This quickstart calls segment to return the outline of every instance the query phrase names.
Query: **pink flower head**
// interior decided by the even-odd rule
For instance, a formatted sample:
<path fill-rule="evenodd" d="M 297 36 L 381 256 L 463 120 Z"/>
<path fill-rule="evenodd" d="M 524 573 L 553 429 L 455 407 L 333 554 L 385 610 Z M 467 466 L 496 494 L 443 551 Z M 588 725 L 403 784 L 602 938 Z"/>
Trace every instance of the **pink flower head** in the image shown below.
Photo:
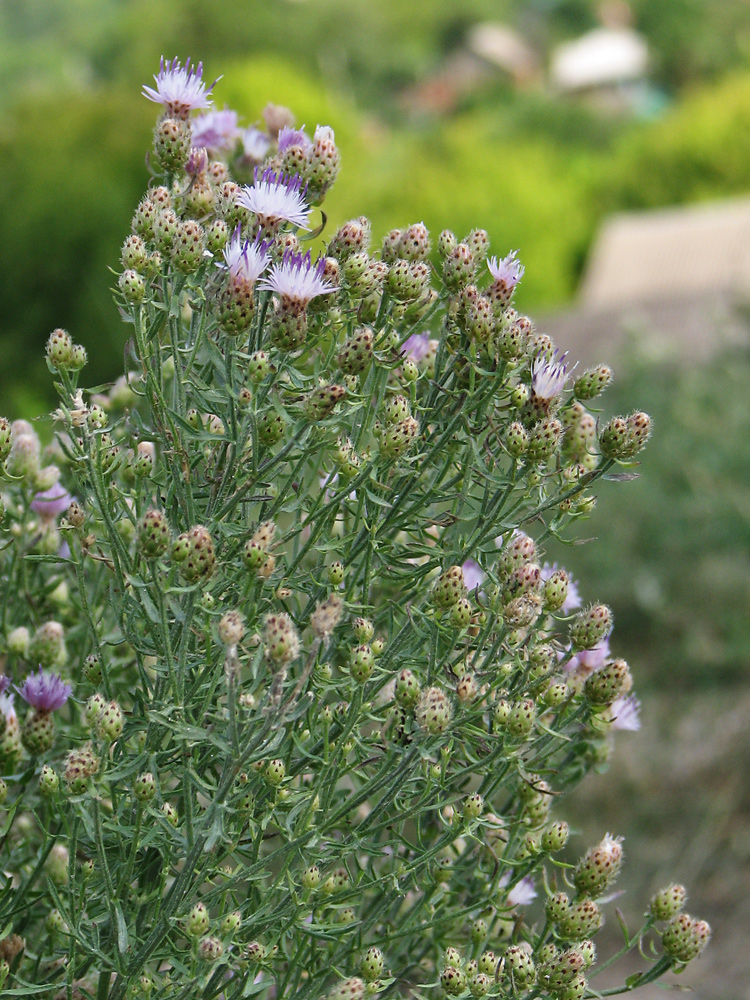
<path fill-rule="evenodd" d="M 568 573 L 568 590 L 566 599 L 559 610 L 564 614 L 568 614 L 572 611 L 582 606 L 582 601 L 577 584 L 572 577 Z M 545 582 L 560 568 L 557 563 L 549 564 L 545 563 L 541 568 L 541 580 Z"/>
<path fill-rule="evenodd" d="M 207 88 L 202 78 L 202 62 L 191 69 L 189 58 L 183 68 L 177 58 L 167 62 L 162 55 L 159 74 L 154 76 L 156 89 L 144 85 L 142 95 L 154 102 L 164 105 L 166 113 L 173 117 L 186 119 L 191 111 L 210 107 L 212 100 L 209 95 L 217 80 Z"/>
<path fill-rule="evenodd" d="M 538 895 L 532 876 L 526 876 L 516 883 L 507 895 L 507 903 L 512 906 L 530 904 Z M 511 880 L 511 872 L 506 872 L 500 879 L 498 883 L 499 888 L 505 888 Z"/>
<path fill-rule="evenodd" d="M 229 152 L 233 150 L 240 136 L 237 113 L 230 109 L 214 110 L 198 116 L 192 121 L 192 146 L 205 148 L 209 154 L 216 156 Z"/>
<path fill-rule="evenodd" d="M 463 563 L 462 568 L 465 586 L 469 592 L 473 591 L 479 587 L 484 582 L 486 575 L 478 563 L 472 559 L 468 559 Z"/>
<path fill-rule="evenodd" d="M 413 334 L 406 339 L 399 349 L 399 353 L 408 358 L 417 364 L 423 360 L 431 350 L 429 333 L 425 332 L 421 334 Z"/>
<path fill-rule="evenodd" d="M 270 145 L 270 138 L 268 134 L 254 126 L 250 126 L 241 132 L 241 138 L 243 149 L 243 156 L 245 160 L 256 164 L 261 162 L 267 155 Z"/>
<path fill-rule="evenodd" d="M 268 275 L 264 278 L 259 287 L 264 290 L 272 291 L 303 306 L 317 296 L 330 293 L 336 290 L 334 286 L 322 278 L 325 267 L 325 258 L 321 257 L 313 266 L 310 251 L 303 255 L 289 250 L 284 255 L 282 263 L 273 263 Z"/>
<path fill-rule="evenodd" d="M 640 701 L 635 695 L 631 694 L 615 699 L 610 708 L 612 729 L 624 731 L 636 731 L 640 729 Z"/>
<path fill-rule="evenodd" d="M 46 490 L 35 494 L 30 506 L 32 511 L 40 516 L 43 520 L 51 521 L 67 510 L 73 499 L 61 484 L 57 483 Z"/>
<path fill-rule="evenodd" d="M 205 173 L 208 167 L 209 162 L 207 150 L 201 146 L 192 146 L 187 163 L 185 167 L 186 171 L 190 176 L 197 177 Z"/>
<path fill-rule="evenodd" d="M 0 696 L 4 695 L 8 689 L 10 685 L 10 678 L 6 675 L 0 675 Z"/>
<path fill-rule="evenodd" d="M 495 281 L 503 284 L 508 290 L 512 290 L 520 281 L 525 271 L 525 267 L 517 258 L 518 250 L 513 250 L 505 258 L 499 259 L 496 257 L 492 257 L 487 260 L 487 265 L 490 272 Z"/>
<path fill-rule="evenodd" d="M 312 141 L 305 132 L 304 125 L 298 129 L 291 128 L 288 126 L 283 126 L 279 132 L 278 137 L 278 149 L 281 154 L 288 149 L 295 146 L 299 146 L 306 152 L 312 148 Z"/>
<path fill-rule="evenodd" d="M 223 251 L 224 264 L 217 264 L 221 268 L 226 269 L 233 278 L 240 279 L 250 284 L 254 284 L 266 268 L 269 262 L 267 251 L 268 244 L 257 237 L 252 244 L 246 240 L 242 240 L 240 227 L 238 225 Z"/>
<path fill-rule="evenodd" d="M 569 375 L 568 369 L 565 363 L 567 353 L 558 358 L 560 352 L 556 351 L 551 359 L 543 354 L 538 355 L 533 363 L 531 371 L 532 379 L 532 389 L 535 397 L 540 400 L 549 401 L 559 394 L 564 387 Z"/>
<path fill-rule="evenodd" d="M 29 675 L 21 688 L 16 688 L 21 697 L 30 705 L 41 712 L 49 712 L 61 708 L 66 702 L 72 693 L 72 687 L 64 682 L 57 674 L 44 672 L 40 665 L 38 673 Z"/>
<path fill-rule="evenodd" d="M 256 167 L 254 185 L 244 187 L 237 200 L 238 204 L 255 214 L 262 225 L 274 225 L 285 221 L 303 229 L 308 229 L 307 222 L 312 209 L 305 202 L 306 186 L 302 188 L 302 179 L 297 175 L 291 176 L 276 172 L 269 168 L 262 172 Z"/>

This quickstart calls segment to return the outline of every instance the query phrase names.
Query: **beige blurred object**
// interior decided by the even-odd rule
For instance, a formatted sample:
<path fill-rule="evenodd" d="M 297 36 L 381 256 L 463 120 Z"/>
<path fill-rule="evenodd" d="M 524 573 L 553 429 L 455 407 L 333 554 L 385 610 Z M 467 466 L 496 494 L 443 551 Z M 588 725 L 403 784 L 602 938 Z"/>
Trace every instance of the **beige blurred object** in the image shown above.
<path fill-rule="evenodd" d="M 725 201 L 617 215 L 605 222 L 596 241 L 582 281 L 577 308 L 548 319 L 543 327 L 558 343 L 587 362 L 599 360 L 602 351 L 637 341 L 652 354 L 678 354 L 686 359 L 706 357 L 721 343 L 747 343 L 748 323 L 742 312 L 750 302 L 750 197 Z"/>

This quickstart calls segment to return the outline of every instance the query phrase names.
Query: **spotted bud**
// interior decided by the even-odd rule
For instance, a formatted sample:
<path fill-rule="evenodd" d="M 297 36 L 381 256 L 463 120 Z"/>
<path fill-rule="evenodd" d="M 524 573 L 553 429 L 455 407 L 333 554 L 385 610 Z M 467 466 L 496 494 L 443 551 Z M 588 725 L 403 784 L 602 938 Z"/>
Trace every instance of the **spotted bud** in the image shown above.
<path fill-rule="evenodd" d="M 651 915 L 658 920 L 668 920 L 680 913 L 686 903 L 687 895 L 685 887 L 679 884 L 671 884 L 654 895 L 650 904 Z"/>
<path fill-rule="evenodd" d="M 613 616 L 611 610 L 605 605 L 594 605 L 578 613 L 570 628 L 570 636 L 572 644 L 579 649 L 589 650 L 593 649 L 603 641 L 611 632 L 613 625 Z"/>
<path fill-rule="evenodd" d="M 139 548 L 143 556 L 148 559 L 154 559 L 163 556 L 169 547 L 170 539 L 169 525 L 163 512 L 157 509 L 151 508 L 144 515 L 138 524 L 137 539 Z"/>
<path fill-rule="evenodd" d="M 711 936 L 711 928 L 707 922 L 690 917 L 687 913 L 681 913 L 672 918 L 662 934 L 662 945 L 666 954 L 677 963 L 686 963 L 694 959 L 703 951 Z"/>
<path fill-rule="evenodd" d="M 441 689 L 437 687 L 430 687 L 421 694 L 415 710 L 415 717 L 419 726 L 428 733 L 432 735 L 439 735 L 445 732 L 451 721 L 453 713 L 451 703 L 447 694 Z"/>

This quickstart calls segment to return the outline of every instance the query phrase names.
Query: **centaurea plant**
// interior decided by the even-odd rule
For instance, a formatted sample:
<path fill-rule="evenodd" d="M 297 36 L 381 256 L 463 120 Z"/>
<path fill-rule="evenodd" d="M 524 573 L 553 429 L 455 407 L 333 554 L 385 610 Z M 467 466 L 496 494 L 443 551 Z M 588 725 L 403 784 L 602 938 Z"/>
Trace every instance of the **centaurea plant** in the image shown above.
<path fill-rule="evenodd" d="M 599 845 L 570 853 L 564 796 L 610 755 L 613 731 L 639 728 L 629 666 L 611 647 L 613 616 L 606 604 L 585 605 L 564 567 L 543 563 L 547 540 L 569 537 L 592 510 L 600 481 L 626 479 L 652 428 L 642 411 L 602 421 L 588 407 L 612 379 L 603 364 L 577 377 L 511 300 L 524 271 L 516 253 L 488 260 L 487 232 L 441 233 L 434 254 L 423 222 L 392 231 L 374 248 L 367 219 L 354 219 L 329 236 L 316 264 L 302 241 L 321 235 L 316 212 L 340 167 L 332 129 L 295 130 L 286 109 L 266 108 L 267 130 L 251 127 L 256 181 L 243 185 L 250 155 L 235 113 L 207 111 L 210 93 L 198 68 L 172 60 L 143 92 L 166 111 L 154 132 L 153 177 L 123 246 L 116 298 L 124 323 L 125 373 L 112 386 L 88 390 L 79 384 L 87 353 L 64 329 L 52 332 L 46 354 L 60 397 L 56 442 L 44 450 L 32 423 L 0 419 L 2 475 L 0 781 L 0 990 L 3 996 L 157 1000 L 482 996 L 569 999 L 595 995 L 598 972 L 629 952 L 642 964 L 620 991 L 653 981 L 699 955 L 711 930 L 684 912 L 685 890 L 675 884 L 658 893 L 618 954 L 597 965 L 595 944 L 623 858 L 622 840 L 603 831 Z"/>

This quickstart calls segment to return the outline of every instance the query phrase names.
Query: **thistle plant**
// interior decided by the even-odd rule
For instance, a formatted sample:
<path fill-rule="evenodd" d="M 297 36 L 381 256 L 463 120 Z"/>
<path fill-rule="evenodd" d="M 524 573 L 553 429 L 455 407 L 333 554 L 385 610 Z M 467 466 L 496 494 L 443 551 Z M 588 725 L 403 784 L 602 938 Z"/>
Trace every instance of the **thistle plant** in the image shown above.
<path fill-rule="evenodd" d="M 641 969 L 611 993 L 630 990 L 696 958 L 711 934 L 707 924 L 684 913 L 685 889 L 673 884 L 657 894 L 619 952 L 598 963 L 595 945 L 623 859 L 622 838 L 607 833 L 590 849 L 568 847 L 565 795 L 610 755 L 614 732 L 639 728 L 629 665 L 610 646 L 614 615 L 604 603 L 583 606 L 575 581 L 543 555 L 550 538 L 570 539 L 593 508 L 599 481 L 626 479 L 652 428 L 641 411 L 604 421 L 592 407 L 613 377 L 604 364 L 580 374 L 512 303 L 524 269 L 516 253 L 490 257 L 486 231 L 432 238 L 422 222 L 391 232 L 374 248 L 365 217 L 326 234 L 321 205 L 338 172 L 340 155 L 330 127 L 307 134 L 284 107 L 266 108 L 263 127 L 241 128 L 236 112 L 213 110 L 201 67 L 172 60 L 143 94 L 163 106 L 149 160 L 152 178 L 123 246 L 115 296 L 124 325 L 125 373 L 110 387 L 82 388 L 86 351 L 63 329 L 51 334 L 46 356 L 60 396 L 54 443 L 44 448 L 32 423 L 0 420 L 3 484 L 0 870 L 0 988 L 4 995 L 73 998 L 358 998 L 364 996 L 577 998 L 598 995 L 595 976 L 619 957 L 640 952 Z"/>

